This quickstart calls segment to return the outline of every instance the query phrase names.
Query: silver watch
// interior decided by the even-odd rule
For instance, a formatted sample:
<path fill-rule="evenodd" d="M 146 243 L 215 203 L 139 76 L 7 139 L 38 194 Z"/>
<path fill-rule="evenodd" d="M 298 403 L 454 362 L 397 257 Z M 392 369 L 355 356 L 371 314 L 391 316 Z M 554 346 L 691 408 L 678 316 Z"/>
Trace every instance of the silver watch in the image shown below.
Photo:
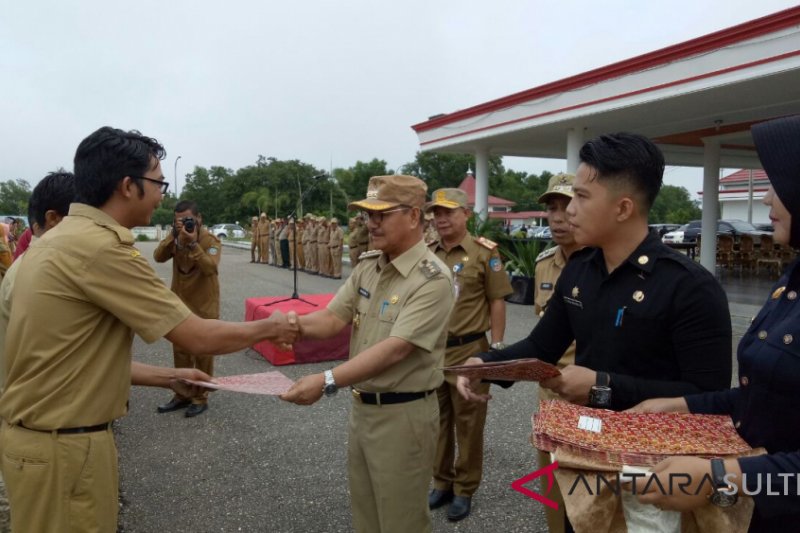
<path fill-rule="evenodd" d="M 493 350 L 501 350 L 505 348 L 506 348 L 506 344 L 501 341 L 490 344 L 490 348 Z"/>
<path fill-rule="evenodd" d="M 324 386 L 323 391 L 326 396 L 332 396 L 336 394 L 338 390 L 338 387 L 335 382 L 332 370 L 325 370 L 324 373 Z"/>

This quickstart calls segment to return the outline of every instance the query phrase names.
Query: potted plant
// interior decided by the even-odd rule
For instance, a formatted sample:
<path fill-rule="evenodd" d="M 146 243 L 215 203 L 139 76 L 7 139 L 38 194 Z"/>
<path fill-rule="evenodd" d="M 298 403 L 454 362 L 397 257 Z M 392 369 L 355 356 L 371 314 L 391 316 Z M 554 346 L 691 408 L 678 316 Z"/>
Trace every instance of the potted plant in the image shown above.
<path fill-rule="evenodd" d="M 536 258 L 548 245 L 548 241 L 534 240 L 507 240 L 500 249 L 507 260 L 505 266 L 510 275 L 511 286 L 514 292 L 504 299 L 509 302 L 525 305 L 534 305 L 535 273 Z"/>

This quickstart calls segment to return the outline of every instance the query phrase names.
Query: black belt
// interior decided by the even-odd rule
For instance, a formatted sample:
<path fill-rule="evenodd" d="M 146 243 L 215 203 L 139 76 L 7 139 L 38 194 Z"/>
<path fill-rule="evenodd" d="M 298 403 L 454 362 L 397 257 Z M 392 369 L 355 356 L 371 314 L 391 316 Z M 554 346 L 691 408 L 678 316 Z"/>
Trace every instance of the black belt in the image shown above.
<path fill-rule="evenodd" d="M 448 348 L 456 346 L 461 346 L 472 343 L 485 337 L 485 333 L 475 333 L 457 337 L 450 337 L 447 339 L 446 346 Z"/>
<path fill-rule="evenodd" d="M 360 391 L 354 388 L 351 390 L 354 397 L 362 403 L 372 405 L 381 405 L 396 404 L 408 402 L 423 398 L 435 391 L 435 389 L 422 392 L 398 392 L 372 393 Z"/>
<path fill-rule="evenodd" d="M 78 434 L 96 432 L 108 430 L 110 423 L 97 424 L 99 425 L 81 427 L 63 428 L 55 430 L 58 434 Z M 46 433 L 50 433 L 54 430 L 44 430 L 29 428 L 18 422 L 19 426 L 28 430 Z"/>

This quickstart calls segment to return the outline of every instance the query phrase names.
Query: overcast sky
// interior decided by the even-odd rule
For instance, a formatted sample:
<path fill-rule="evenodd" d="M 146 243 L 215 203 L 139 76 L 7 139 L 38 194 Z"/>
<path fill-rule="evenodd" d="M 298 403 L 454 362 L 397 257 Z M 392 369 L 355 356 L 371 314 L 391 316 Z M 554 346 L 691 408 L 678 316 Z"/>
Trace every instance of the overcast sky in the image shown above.
<path fill-rule="evenodd" d="M 419 146 L 411 126 L 434 114 L 450 112 L 573 75 L 791 7 L 794 2 L 770 0 L 672 0 L 668 2 L 615 1 L 431 0 L 243 1 L 172 0 L 123 2 L 91 0 L 69 1 L 3 1 L 0 22 L 0 111 L 0 180 L 23 178 L 33 184 L 59 165 L 71 169 L 74 151 L 81 139 L 102 125 L 138 130 L 163 142 L 168 152 L 163 171 L 172 182 L 176 156 L 181 177 L 195 166 L 220 165 L 234 169 L 254 163 L 259 154 L 307 162 L 323 169 L 352 166 L 357 160 L 385 159 L 392 169 L 412 160 Z M 507 168 L 532 172 L 565 170 L 565 161 L 505 158 Z M 667 169 L 666 182 L 689 187 L 692 193 L 701 188 L 701 170 Z"/>

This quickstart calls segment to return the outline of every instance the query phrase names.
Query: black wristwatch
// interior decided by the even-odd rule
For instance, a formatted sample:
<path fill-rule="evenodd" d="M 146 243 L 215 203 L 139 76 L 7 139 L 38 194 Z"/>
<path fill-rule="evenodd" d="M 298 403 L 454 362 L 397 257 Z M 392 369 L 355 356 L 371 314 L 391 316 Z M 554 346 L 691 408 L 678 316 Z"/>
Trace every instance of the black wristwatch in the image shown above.
<path fill-rule="evenodd" d="M 713 492 L 709 495 L 709 499 L 712 504 L 724 508 L 731 507 L 738 501 L 738 489 L 733 485 L 726 482 L 725 478 L 726 472 L 723 459 L 719 458 L 715 458 L 711 460 L 711 476 L 714 487 Z"/>
<path fill-rule="evenodd" d="M 591 387 L 589 394 L 589 407 L 607 408 L 610 404 L 612 390 L 610 386 L 610 376 L 607 372 L 597 372 L 596 373 L 596 384 Z"/>

